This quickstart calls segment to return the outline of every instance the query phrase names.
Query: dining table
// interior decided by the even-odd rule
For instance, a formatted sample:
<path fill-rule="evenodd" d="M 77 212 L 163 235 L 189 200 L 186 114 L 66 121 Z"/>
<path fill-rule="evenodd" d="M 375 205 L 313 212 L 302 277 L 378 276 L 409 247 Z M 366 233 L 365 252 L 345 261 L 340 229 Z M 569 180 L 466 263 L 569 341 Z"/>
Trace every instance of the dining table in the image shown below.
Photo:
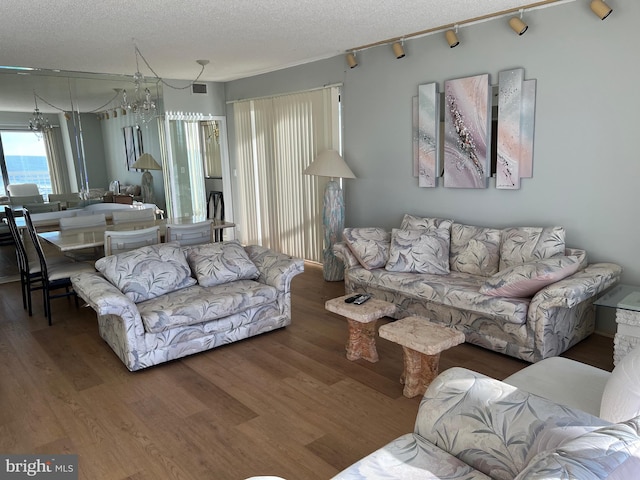
<path fill-rule="evenodd" d="M 77 250 L 104 246 L 104 235 L 105 231 L 127 231 L 143 229 L 159 225 L 161 237 L 164 237 L 167 225 L 174 224 L 191 224 L 208 220 L 203 217 L 175 217 L 177 218 L 159 219 L 151 221 L 140 221 L 112 224 L 108 224 L 103 226 L 64 230 L 55 230 L 39 232 L 37 234 L 39 238 L 54 246 L 61 252 L 70 252 Z M 217 220 L 212 220 L 212 227 L 214 231 L 214 240 L 217 242 L 222 240 L 222 233 L 224 229 L 235 227 L 235 223 Z"/>

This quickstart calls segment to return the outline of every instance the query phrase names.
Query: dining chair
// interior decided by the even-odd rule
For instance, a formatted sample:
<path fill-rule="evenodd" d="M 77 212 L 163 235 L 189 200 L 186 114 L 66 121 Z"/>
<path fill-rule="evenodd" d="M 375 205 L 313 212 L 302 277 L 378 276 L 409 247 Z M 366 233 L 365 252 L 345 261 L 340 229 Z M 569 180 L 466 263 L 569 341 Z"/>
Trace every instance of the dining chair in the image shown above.
<path fill-rule="evenodd" d="M 22 205 L 23 208 L 28 209 L 31 214 L 39 213 L 56 212 L 61 211 L 61 204 L 58 200 L 54 202 L 42 203 L 27 203 Z"/>
<path fill-rule="evenodd" d="M 60 231 L 69 231 L 94 228 L 99 227 L 106 227 L 107 223 L 105 213 L 86 215 L 79 216 L 60 218 L 59 224 Z M 104 247 L 91 247 L 86 249 L 82 249 L 66 252 L 67 256 L 77 261 L 95 261 L 104 256 Z"/>
<path fill-rule="evenodd" d="M 106 217 L 104 213 L 96 214 L 59 218 L 59 226 L 61 231 L 94 227 L 107 226 Z"/>
<path fill-rule="evenodd" d="M 189 224 L 167 224 L 165 238 L 165 242 L 176 241 L 182 246 L 191 245 L 204 244 L 213 242 L 213 222 L 210 220 Z"/>
<path fill-rule="evenodd" d="M 155 244 L 159 244 L 161 239 L 158 225 L 153 227 L 135 230 L 117 231 L 106 230 L 104 236 L 104 248 L 106 256 L 113 255 L 149 245 Z"/>
<path fill-rule="evenodd" d="M 30 195 L 10 196 L 9 201 L 10 205 L 15 206 L 22 206 L 26 204 L 44 203 L 44 199 L 42 195 L 38 194 L 39 195 Z"/>
<path fill-rule="evenodd" d="M 153 221 L 156 219 L 154 210 L 150 208 L 146 208 L 144 209 L 138 209 L 116 210 L 112 211 L 112 223 L 115 225 L 123 223 L 127 223 L 143 221 Z"/>
<path fill-rule="evenodd" d="M 43 294 L 44 312 L 50 326 L 52 323 L 51 300 L 57 298 L 69 297 L 73 296 L 77 305 L 77 296 L 72 287 L 70 277 L 74 274 L 84 272 L 95 272 L 95 268 L 89 263 L 68 261 L 60 262 L 48 262 L 40 243 L 34 226 L 29 211 L 25 209 L 24 214 L 28 232 L 34 247 L 40 264 L 41 278 Z M 53 291 L 64 289 L 63 293 L 52 294 Z"/>
<path fill-rule="evenodd" d="M 33 183 L 25 183 L 23 184 L 9 184 L 6 188 L 7 192 L 10 197 L 15 196 L 35 196 L 40 195 L 39 189 L 37 184 Z"/>
<path fill-rule="evenodd" d="M 51 202 L 59 201 L 64 208 L 71 208 L 76 207 L 82 203 L 82 199 L 80 197 L 78 193 L 60 193 L 56 194 L 52 193 L 48 195 L 48 201 Z"/>
<path fill-rule="evenodd" d="M 15 247 L 20 278 L 23 303 L 23 308 L 27 309 L 30 317 L 32 314 L 32 303 L 31 292 L 42 288 L 42 281 L 40 265 L 39 261 L 30 262 L 22 237 L 16 224 L 13 210 L 9 207 L 5 207 L 5 214 L 6 222 L 11 233 Z"/>

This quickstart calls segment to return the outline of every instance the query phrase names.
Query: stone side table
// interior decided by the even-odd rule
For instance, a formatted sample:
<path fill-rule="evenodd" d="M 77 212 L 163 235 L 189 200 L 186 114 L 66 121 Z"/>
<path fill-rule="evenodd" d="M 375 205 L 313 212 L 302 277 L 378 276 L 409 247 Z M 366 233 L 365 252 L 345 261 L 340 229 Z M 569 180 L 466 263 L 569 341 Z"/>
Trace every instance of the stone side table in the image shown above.
<path fill-rule="evenodd" d="M 465 338 L 464 334 L 452 328 L 430 322 L 427 318 L 411 316 L 393 322 L 380 327 L 379 332 L 380 337 L 402 345 L 404 354 L 404 371 L 399 381 L 404 384 L 403 395 L 409 398 L 419 395 L 423 395 L 429 385 L 438 374 L 440 352 L 464 342 Z"/>
<path fill-rule="evenodd" d="M 617 331 L 614 338 L 614 365 L 617 365 L 622 358 L 632 349 L 637 345 L 640 345 L 640 287 L 628 285 L 617 285 L 596 300 L 593 305 L 605 307 L 616 308 L 616 315 Z"/>
<path fill-rule="evenodd" d="M 347 318 L 349 333 L 346 348 L 346 358 L 352 361 L 362 358 L 372 363 L 377 362 L 379 358 L 375 343 L 376 323 L 379 318 L 393 314 L 396 309 L 394 304 L 373 298 L 361 305 L 356 305 L 352 303 L 347 303 L 343 300 L 355 294 L 351 294 L 328 300 L 325 304 L 325 309 L 331 312 L 338 314 Z"/>

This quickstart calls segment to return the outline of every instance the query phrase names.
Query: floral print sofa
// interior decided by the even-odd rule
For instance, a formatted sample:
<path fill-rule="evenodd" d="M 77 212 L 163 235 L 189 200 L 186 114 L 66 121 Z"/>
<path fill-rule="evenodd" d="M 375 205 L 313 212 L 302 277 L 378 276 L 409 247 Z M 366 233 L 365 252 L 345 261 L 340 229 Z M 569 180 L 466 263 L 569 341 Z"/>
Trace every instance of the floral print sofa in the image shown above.
<path fill-rule="evenodd" d="M 100 334 L 130 371 L 134 371 L 289 325 L 291 321 L 290 283 L 293 277 L 304 270 L 304 261 L 258 246 L 243 247 L 236 240 L 181 248 L 176 242 L 149 246 L 116 255 L 104 257 L 96 262 L 97 272 L 74 275 L 71 279 L 75 290 L 97 313 Z"/>
<path fill-rule="evenodd" d="M 622 267 L 611 263 L 588 264 L 586 251 L 565 246 L 565 232 L 563 227 L 518 227 L 498 229 L 463 225 L 447 219 L 418 217 L 406 214 L 400 228 L 389 232 L 379 228 L 345 228 L 342 241 L 333 246 L 333 251 L 345 266 L 345 293 L 364 292 L 397 305 L 395 317 L 424 316 L 432 321 L 446 324 L 463 332 L 467 342 L 531 362 L 558 355 L 592 333 L 595 328 L 595 309 L 593 302 L 597 295 L 620 280 Z"/>
<path fill-rule="evenodd" d="M 610 479 L 634 479 L 640 477 L 640 416 L 620 423 L 611 423 L 577 409 L 556 403 L 472 371 L 456 367 L 441 373 L 428 388 L 421 402 L 413 432 L 400 437 L 339 473 L 333 480 L 453 479 L 468 480 L 543 480 L 573 479 L 580 480 Z"/>

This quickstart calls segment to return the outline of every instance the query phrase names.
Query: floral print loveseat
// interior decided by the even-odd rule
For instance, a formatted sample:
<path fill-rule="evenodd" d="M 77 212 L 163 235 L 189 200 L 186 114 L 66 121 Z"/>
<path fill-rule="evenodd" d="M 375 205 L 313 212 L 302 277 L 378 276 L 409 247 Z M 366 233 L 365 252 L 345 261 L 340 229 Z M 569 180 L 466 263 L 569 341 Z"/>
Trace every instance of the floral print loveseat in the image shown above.
<path fill-rule="evenodd" d="M 593 480 L 597 479 L 622 480 L 640 478 L 640 416 L 621 423 L 611 423 L 581 411 L 523 391 L 505 383 L 466 369 L 455 367 L 440 374 L 428 388 L 421 402 L 413 433 L 403 435 L 339 473 L 333 480 L 455 479 L 464 480 L 555 480 L 562 479 Z"/>
<path fill-rule="evenodd" d="M 345 266 L 345 293 L 364 292 L 397 305 L 395 317 L 422 316 L 436 322 L 446 324 L 463 332 L 467 342 L 531 362 L 558 355 L 592 333 L 595 328 L 595 309 L 593 302 L 600 292 L 620 281 L 622 267 L 611 263 L 588 264 L 585 250 L 566 247 L 564 227 L 518 227 L 498 229 L 463 225 L 447 219 L 418 217 L 406 214 L 400 228 L 389 232 L 380 228 L 345 228 L 342 241 L 333 246 L 333 251 Z"/>
<path fill-rule="evenodd" d="M 293 277 L 304 270 L 304 261 L 258 246 L 243 247 L 236 240 L 181 248 L 177 242 L 147 246 L 128 252 L 102 258 L 96 262 L 97 272 L 74 275 L 71 279 L 75 290 L 97 313 L 100 334 L 130 371 L 134 371 L 289 325 L 291 321 L 290 283 Z"/>

